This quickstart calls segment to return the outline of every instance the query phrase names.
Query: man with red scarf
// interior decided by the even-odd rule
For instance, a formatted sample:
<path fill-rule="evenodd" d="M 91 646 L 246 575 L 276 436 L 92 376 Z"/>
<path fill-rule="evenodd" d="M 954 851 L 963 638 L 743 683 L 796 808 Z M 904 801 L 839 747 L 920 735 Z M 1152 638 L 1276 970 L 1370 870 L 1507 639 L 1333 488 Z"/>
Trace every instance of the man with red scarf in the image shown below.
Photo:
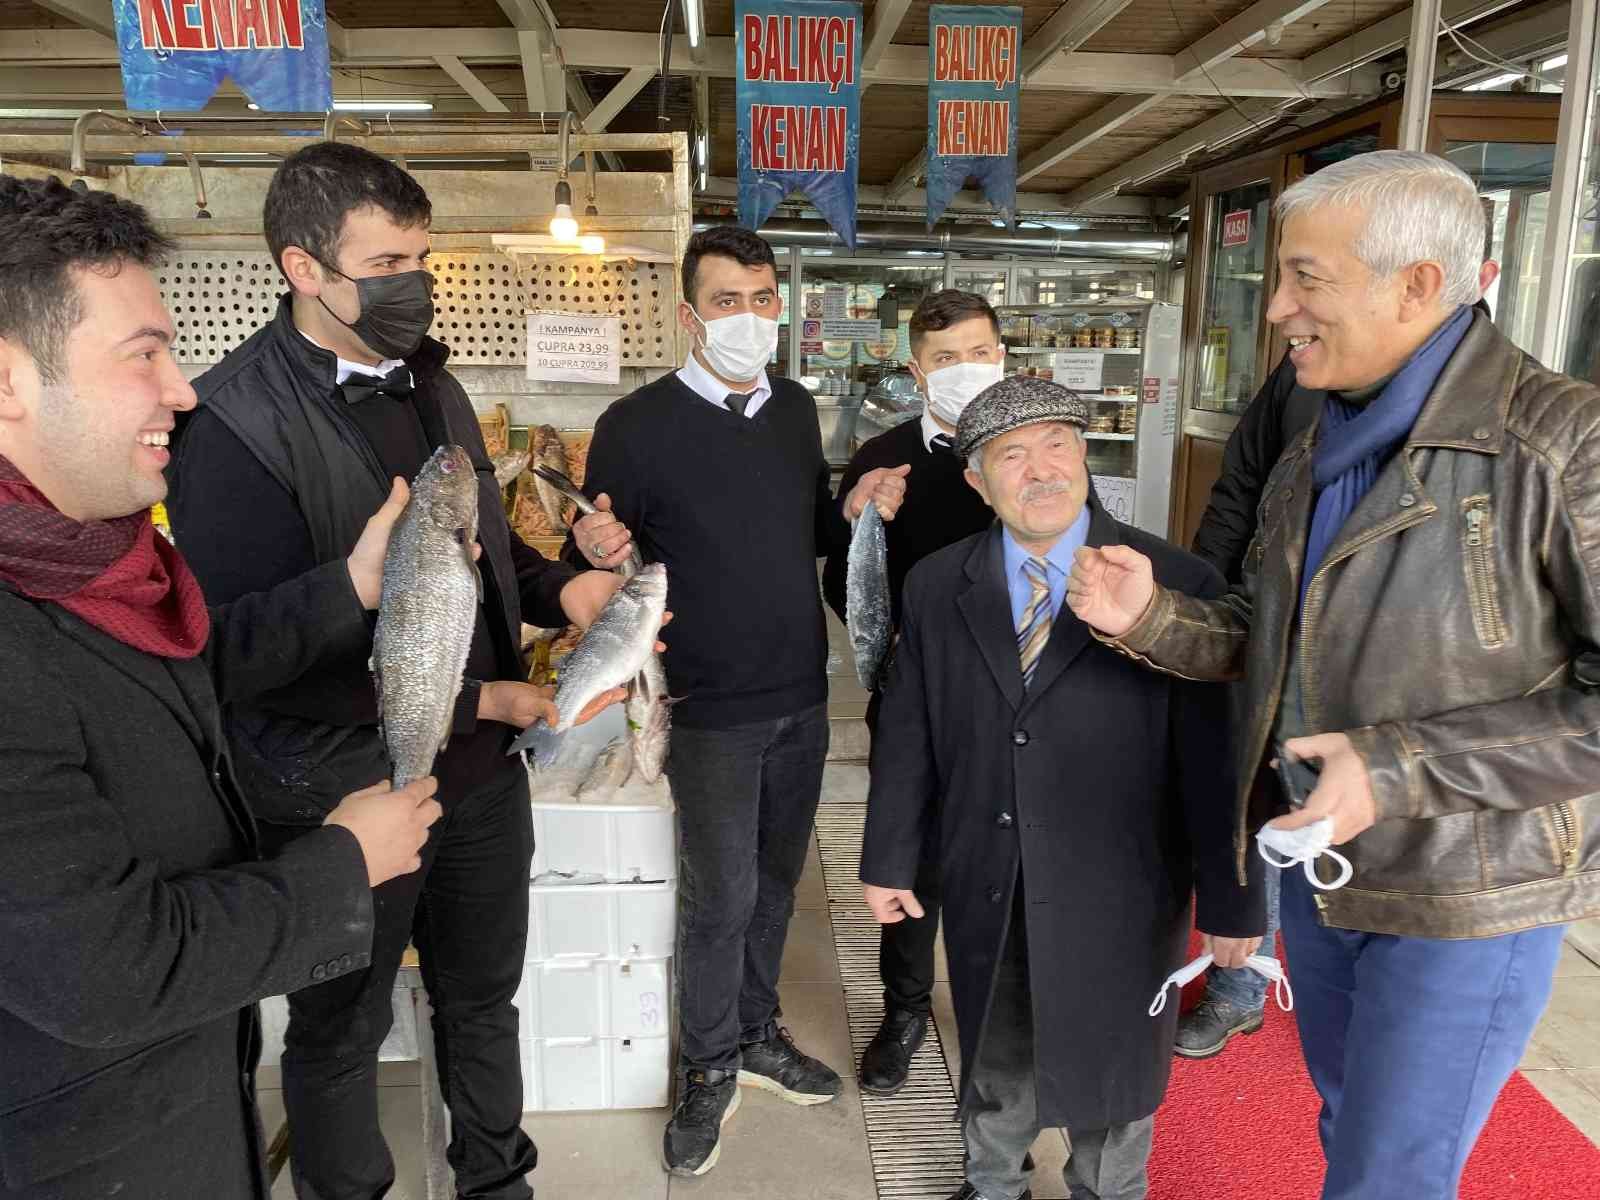
<path fill-rule="evenodd" d="M 344 798 L 321 828 L 264 861 L 221 734 L 220 706 L 290 682 L 323 658 L 366 643 L 389 534 L 406 498 L 398 483 L 348 558 L 209 612 L 183 558 L 153 530 L 148 509 L 165 496 L 166 434 L 196 399 L 170 354 L 174 330 L 148 267 L 167 247 L 139 207 L 110 195 L 0 176 L 0 500 L 0 658 L 8 685 L 0 701 L 0 1200 L 51 1200 L 115 1194 L 124 1199 L 267 1197 L 253 1074 L 261 1043 L 254 1001 L 363 968 L 371 957 L 374 885 L 416 869 L 428 828 L 440 814 L 431 778 L 393 793 L 387 783 Z"/>

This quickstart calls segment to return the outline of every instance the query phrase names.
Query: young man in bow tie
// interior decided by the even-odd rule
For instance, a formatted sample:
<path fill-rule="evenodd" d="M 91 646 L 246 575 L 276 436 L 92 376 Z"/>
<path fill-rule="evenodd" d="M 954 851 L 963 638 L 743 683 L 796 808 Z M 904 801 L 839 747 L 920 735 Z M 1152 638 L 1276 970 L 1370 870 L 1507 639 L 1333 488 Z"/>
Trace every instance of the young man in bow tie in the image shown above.
<path fill-rule="evenodd" d="M 909 322 L 912 372 L 926 399 L 921 419 L 906 422 L 862 445 L 840 480 L 839 495 L 844 498 L 870 470 L 908 465 L 905 502 L 885 531 L 892 620 L 898 628 L 902 589 L 908 572 L 927 555 L 988 528 L 995 516 L 982 496 L 964 480 L 965 463 L 954 454 L 952 441 L 960 414 L 978 393 L 1004 376 L 1004 353 L 997 314 L 983 296 L 951 289 L 931 293 L 918 304 Z M 880 1029 L 862 1054 L 858 1077 L 862 1090 L 881 1097 L 896 1094 L 907 1080 L 911 1058 L 925 1038 L 930 1020 L 938 914 L 937 872 L 933 855 L 926 855 L 915 888 L 928 916 L 922 920 L 883 925 L 880 946 L 880 975 L 884 988 L 884 1016 Z M 845 621 L 848 538 L 840 538 L 831 550 L 823 574 L 824 597 L 841 619 Z M 869 734 L 875 733 L 883 696 L 875 689 L 869 699 L 866 718 Z"/>
<path fill-rule="evenodd" d="M 415 941 L 432 1005 L 451 1125 L 449 1159 L 461 1197 L 525 1200 L 537 1153 L 520 1126 L 522 1088 L 514 997 L 524 960 L 532 834 L 523 760 L 505 755 L 512 736 L 545 712 L 545 698 L 522 680 L 517 639 L 522 621 L 545 626 L 588 625 L 621 581 L 613 573 L 573 571 L 525 546 L 507 524 L 474 409 L 445 366 L 448 349 L 426 335 L 433 322 L 428 196 L 404 170 L 361 148 L 332 142 L 313 145 L 284 161 L 269 188 L 264 215 L 265 236 L 289 289 L 274 320 L 197 381 L 201 405 L 177 447 L 171 514 L 174 532 L 213 603 L 249 594 L 346 553 L 373 498 L 393 475 L 412 479 L 437 446 L 452 442 L 466 448 L 478 472 L 482 599 L 450 740 L 435 762 L 444 817 L 424 851 L 422 871 L 379 889 L 371 969 L 292 994 L 283 1071 L 295 1186 L 302 1200 L 367 1200 L 392 1185 L 394 1165 L 378 1125 L 376 1054 L 389 1028 L 391 988 L 407 941 Z M 330 798 L 388 773 L 366 646 L 231 712 L 228 732 L 266 839 L 288 845 L 321 820 Z"/>

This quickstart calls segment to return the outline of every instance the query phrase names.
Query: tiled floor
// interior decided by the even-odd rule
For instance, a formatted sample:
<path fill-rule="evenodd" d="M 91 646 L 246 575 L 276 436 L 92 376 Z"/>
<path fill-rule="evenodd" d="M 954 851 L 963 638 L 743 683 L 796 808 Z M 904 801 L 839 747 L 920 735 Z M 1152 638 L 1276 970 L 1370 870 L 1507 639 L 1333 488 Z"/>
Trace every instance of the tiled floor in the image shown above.
<path fill-rule="evenodd" d="M 720 1164 L 701 1180 L 677 1180 L 664 1174 L 659 1159 L 664 1110 L 528 1117 L 523 1124 L 540 1148 L 540 1165 L 533 1179 L 542 1200 L 595 1197 L 611 1200 L 748 1200 L 876 1200 L 860 1101 L 854 1086 L 846 1015 L 819 860 L 814 847 L 798 893 L 781 980 L 786 1021 L 803 1047 L 835 1067 L 846 1080 L 844 1093 L 836 1103 L 810 1108 L 795 1108 L 768 1094 L 748 1089 L 727 1131 Z M 1574 930 L 1573 943 L 1564 948 L 1553 998 L 1522 1066 L 1528 1078 L 1590 1138 L 1600 1143 L 1600 919 Z M 421 1200 L 420 1113 L 414 1064 L 383 1064 L 380 1115 L 396 1160 L 397 1182 L 391 1200 Z M 836 757 L 865 757 L 865 729 L 859 721 L 866 699 L 847 667 L 836 624 L 833 686 Z M 1035 1145 L 1034 1195 L 1040 1200 L 1062 1198 L 1061 1170 L 1067 1151 L 1059 1132 L 1049 1131 Z M 867 774 L 861 765 L 830 763 L 824 785 L 824 802 L 862 802 Z M 959 1052 L 944 958 L 940 954 L 934 1013 L 953 1071 L 959 1068 Z M 282 1106 L 274 1071 L 263 1071 L 262 1109 L 269 1134 L 282 1119 Z M 275 1200 L 293 1197 L 286 1173 L 273 1192 Z"/>

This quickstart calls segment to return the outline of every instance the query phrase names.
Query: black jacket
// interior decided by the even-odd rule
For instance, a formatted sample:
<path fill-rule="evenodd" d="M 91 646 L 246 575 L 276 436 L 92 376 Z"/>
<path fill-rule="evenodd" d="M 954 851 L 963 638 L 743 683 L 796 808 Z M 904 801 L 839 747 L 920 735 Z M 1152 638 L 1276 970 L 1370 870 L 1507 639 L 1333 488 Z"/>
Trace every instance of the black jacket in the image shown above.
<path fill-rule="evenodd" d="M 346 414 L 334 386 L 335 356 L 311 343 L 295 328 L 287 296 L 276 318 L 195 382 L 201 404 L 183 425 L 168 475 L 174 488 L 168 504 L 175 537 L 213 604 L 273 586 L 318 564 L 344 559 L 387 494 L 390 481 L 369 444 Z M 386 778 L 390 767 L 380 734 L 368 643 L 295 683 L 229 709 L 227 727 L 235 758 L 258 818 L 280 824 L 316 824 L 344 795 Z M 444 368 L 448 350 L 427 339 L 410 360 L 418 415 L 433 444 L 452 441 L 469 451 L 478 473 L 480 563 L 500 679 L 521 678 L 518 650 L 521 621 L 555 627 L 567 624 L 558 596 L 574 572 L 527 547 L 509 528 L 473 408 L 460 385 Z M 470 680 L 458 700 L 454 734 L 474 732 L 479 688 Z"/>
<path fill-rule="evenodd" d="M 1141 1118 L 1157 1108 L 1169 1077 L 1177 1004 L 1153 1020 L 1146 1011 L 1158 987 L 1184 956 L 1190 932 L 1190 889 L 1198 892 L 1197 926 L 1220 936 L 1256 936 L 1264 925 L 1261 888 L 1240 886 L 1233 877 L 1232 776 L 1228 712 L 1220 688 L 1155 675 L 1098 643 L 1064 603 L 1028 690 L 1023 690 L 998 521 L 993 528 L 935 553 L 912 570 L 905 591 L 901 630 L 874 742 L 861 879 L 886 887 L 913 888 L 928 831 L 937 850 L 943 918 L 961 1046 L 980 1046 L 1017 881 L 1022 880 L 1026 902 L 1040 1123 L 1096 1129 Z M 1152 558 L 1157 579 L 1203 594 L 1220 594 L 1222 579 L 1199 559 L 1109 517 L 1091 496 L 1090 545 L 1129 544 Z"/>
<path fill-rule="evenodd" d="M 1213 486 L 1209 501 L 1193 539 L 1192 551 L 1217 569 L 1231 585 L 1240 581 L 1244 556 L 1256 531 L 1258 505 L 1268 477 L 1286 446 L 1296 439 L 1319 415 L 1324 394 L 1298 387 L 1293 362 L 1285 355 L 1250 403 L 1225 445 L 1221 474 Z"/>
<path fill-rule="evenodd" d="M 326 657 L 364 643 L 367 627 L 342 562 L 213 612 L 212 638 L 201 659 L 160 659 L 117 642 L 63 609 L 0 588 L 0 657 L 13 684 L 0 698 L 0 1199 L 9 1200 L 240 1198 L 267 1196 L 253 1074 L 260 1042 L 253 1001 L 357 970 L 369 962 L 373 909 L 363 856 L 352 834 L 335 826 L 312 831 L 270 861 L 257 861 L 253 821 L 233 775 L 221 731 L 220 704 L 285 684 Z"/>

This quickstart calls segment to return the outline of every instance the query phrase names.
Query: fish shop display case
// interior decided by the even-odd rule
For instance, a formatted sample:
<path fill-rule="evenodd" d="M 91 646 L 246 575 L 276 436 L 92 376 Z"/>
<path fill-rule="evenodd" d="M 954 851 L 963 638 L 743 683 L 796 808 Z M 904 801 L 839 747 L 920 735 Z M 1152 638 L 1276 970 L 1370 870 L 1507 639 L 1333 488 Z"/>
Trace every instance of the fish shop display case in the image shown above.
<path fill-rule="evenodd" d="M 1076 391 L 1087 403 L 1090 411 L 1088 464 L 1099 499 L 1114 517 L 1160 537 L 1167 537 L 1170 481 L 1181 365 L 1181 307 L 1131 295 L 1057 303 L 998 306 L 1008 376 L 1021 374 L 1050 380 Z"/>

